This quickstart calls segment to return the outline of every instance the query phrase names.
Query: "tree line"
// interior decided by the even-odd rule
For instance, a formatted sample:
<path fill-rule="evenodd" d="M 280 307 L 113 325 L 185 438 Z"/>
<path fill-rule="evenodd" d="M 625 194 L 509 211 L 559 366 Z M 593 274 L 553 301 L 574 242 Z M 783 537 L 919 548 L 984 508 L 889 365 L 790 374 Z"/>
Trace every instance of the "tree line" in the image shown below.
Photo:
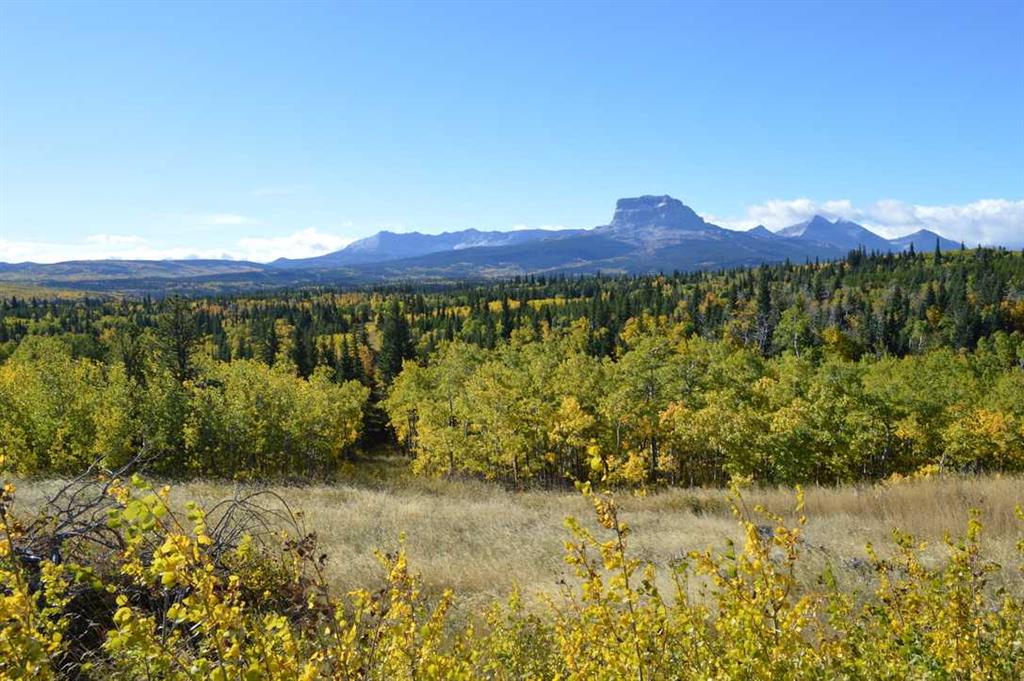
<path fill-rule="evenodd" d="M 118 319 L 105 328 L 96 341 L 103 352 L 100 358 L 79 355 L 75 337 L 27 335 L 0 368 L 0 456 L 20 474 L 76 473 L 96 462 L 115 468 L 140 455 L 153 472 L 170 476 L 209 475 L 220 477 L 306 477 L 328 474 L 350 455 L 362 432 L 369 388 L 355 380 L 343 380 L 321 367 L 303 378 L 286 352 L 280 352 L 273 365 L 254 359 L 218 360 L 199 330 L 189 301 L 170 300 L 153 329 L 140 329 L 132 319 Z"/>
<path fill-rule="evenodd" d="M 915 356 L 849 359 L 840 340 L 826 340 L 816 351 L 765 357 L 755 349 L 693 336 L 662 318 L 638 318 L 623 331 L 629 348 L 613 360 L 587 354 L 585 324 L 565 333 L 513 334 L 511 341 L 491 351 L 456 341 L 441 347 L 425 367 L 408 362 L 384 402 L 392 424 L 419 471 L 436 474 L 475 474 L 519 483 L 534 478 L 548 483 L 582 481 L 638 484 L 659 481 L 690 485 L 722 485 L 735 475 L 770 483 L 839 483 L 938 468 L 966 472 L 1024 470 L 1024 335 L 999 332 L 981 341 L 972 353 L 939 348 Z"/>
<path fill-rule="evenodd" d="M 0 446 L 24 472 L 71 471 L 100 456 L 112 463 L 141 450 L 164 472 L 224 475 L 315 475 L 331 471 L 357 449 L 397 440 L 423 473 L 479 475 L 510 480 L 717 483 L 739 473 L 767 481 L 833 481 L 911 472 L 925 466 L 1008 471 L 1019 466 L 1021 433 L 1020 383 L 1024 326 L 1024 255 L 998 248 L 942 253 L 869 254 L 854 250 L 844 260 L 650 276 L 529 276 L 489 283 L 385 286 L 349 291 L 314 289 L 204 298 L 0 298 Z"/>

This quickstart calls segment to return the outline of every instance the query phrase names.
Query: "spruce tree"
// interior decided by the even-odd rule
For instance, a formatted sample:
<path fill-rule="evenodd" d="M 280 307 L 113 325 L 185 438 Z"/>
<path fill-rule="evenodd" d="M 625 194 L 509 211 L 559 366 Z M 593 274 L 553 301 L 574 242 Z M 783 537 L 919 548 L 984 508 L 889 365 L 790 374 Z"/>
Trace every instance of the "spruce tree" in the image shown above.
<path fill-rule="evenodd" d="M 159 320 L 157 330 L 161 353 L 164 362 L 176 380 L 181 384 L 195 376 L 192 355 L 200 339 L 195 317 L 190 304 L 186 299 L 176 296 L 166 300 L 166 311 Z"/>
<path fill-rule="evenodd" d="M 381 326 L 381 347 L 378 359 L 378 369 L 381 380 L 384 384 L 390 384 L 402 369 L 402 360 L 412 356 L 412 342 L 409 327 L 397 300 L 392 300 Z"/>

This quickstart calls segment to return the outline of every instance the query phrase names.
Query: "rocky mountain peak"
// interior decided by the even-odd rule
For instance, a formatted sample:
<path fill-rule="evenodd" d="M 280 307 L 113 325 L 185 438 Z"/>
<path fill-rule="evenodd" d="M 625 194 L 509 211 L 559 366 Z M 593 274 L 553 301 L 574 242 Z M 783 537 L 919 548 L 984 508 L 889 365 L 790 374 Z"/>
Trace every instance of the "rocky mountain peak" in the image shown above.
<path fill-rule="evenodd" d="M 753 236 L 764 237 L 773 237 L 776 235 L 771 231 L 769 230 L 763 225 L 760 224 L 756 226 L 747 230 L 747 233 Z"/>
<path fill-rule="evenodd" d="M 701 230 L 708 228 L 708 224 L 690 208 L 677 199 L 667 195 L 659 196 L 646 195 L 639 197 L 618 199 L 614 215 L 609 227 L 616 231 L 629 231 L 650 227 Z"/>

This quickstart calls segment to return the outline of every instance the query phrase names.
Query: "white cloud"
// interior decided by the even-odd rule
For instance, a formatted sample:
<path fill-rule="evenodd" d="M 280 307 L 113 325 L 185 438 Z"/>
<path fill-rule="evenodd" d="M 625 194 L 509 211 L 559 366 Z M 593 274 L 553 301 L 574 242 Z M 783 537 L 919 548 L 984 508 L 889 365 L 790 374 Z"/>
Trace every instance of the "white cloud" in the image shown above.
<path fill-rule="evenodd" d="M 770 229 L 778 229 L 808 219 L 817 213 L 831 219 L 842 218 L 855 221 L 887 237 L 903 235 L 922 229 L 929 229 L 951 239 L 969 244 L 1003 245 L 1018 247 L 1024 245 L 1024 200 L 984 199 L 965 204 L 932 206 L 907 203 L 899 200 L 887 199 L 858 207 L 847 199 L 820 201 L 804 198 L 788 200 L 775 199 L 746 207 L 744 217 L 732 218 L 705 216 L 710 222 L 734 229 L 747 229 L 761 223 Z"/>
<path fill-rule="evenodd" d="M 0 239 L 0 261 L 13 263 L 29 261 L 44 263 L 89 259 L 155 260 L 168 259 L 232 259 L 265 262 L 281 257 L 297 258 L 321 255 L 341 248 L 354 240 L 349 237 L 321 232 L 315 228 L 308 228 L 285 236 L 241 238 L 230 248 L 201 248 L 166 246 L 137 235 L 94 234 L 86 237 L 79 242 L 51 242 L 28 240 L 21 241 Z"/>
<path fill-rule="evenodd" d="M 145 244 L 146 240 L 142 237 L 135 235 L 94 234 L 86 237 L 85 241 L 90 244 L 96 244 L 102 246 L 118 247 L 123 246 L 131 246 L 133 245 L 140 246 Z"/>
<path fill-rule="evenodd" d="M 0 262 L 16 263 L 28 261 L 34 261 L 39 262 L 43 256 L 45 244 L 39 242 L 19 241 L 0 239 Z M 77 256 L 72 255 L 67 256 L 62 249 L 61 254 L 52 256 L 46 255 L 46 262 L 54 262 L 62 260 L 72 259 Z"/>
<path fill-rule="evenodd" d="M 0 239 L 0 262 L 22 262 L 27 261 L 47 263 L 75 260 L 109 259 L 132 260 L 190 259 L 197 258 L 233 258 L 231 254 L 225 253 L 223 249 L 199 249 L 183 247 L 163 247 L 152 244 L 141 236 L 101 235 L 88 236 L 80 242 L 67 242 L 19 241 Z"/>
<path fill-rule="evenodd" d="M 239 251 L 244 259 L 262 262 L 273 260 L 279 257 L 298 258 L 320 255 L 341 249 L 355 239 L 348 237 L 320 232 L 315 228 L 308 228 L 285 236 L 260 238 L 245 238 L 238 241 Z"/>

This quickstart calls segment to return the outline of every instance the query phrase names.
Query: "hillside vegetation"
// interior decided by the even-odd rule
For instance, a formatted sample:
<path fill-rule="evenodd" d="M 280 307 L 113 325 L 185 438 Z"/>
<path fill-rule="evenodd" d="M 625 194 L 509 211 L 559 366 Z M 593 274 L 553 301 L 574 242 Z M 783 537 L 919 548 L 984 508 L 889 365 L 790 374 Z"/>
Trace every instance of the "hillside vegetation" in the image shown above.
<path fill-rule="evenodd" d="M 18 474 L 74 473 L 97 461 L 113 468 L 141 453 L 151 471 L 164 475 L 245 478 L 334 476 L 359 460 L 358 452 L 390 443 L 400 444 L 418 474 L 484 477 L 518 486 L 586 481 L 607 485 L 722 484 L 735 475 L 769 483 L 835 483 L 929 470 L 968 472 L 1020 471 L 1024 464 L 1024 260 L 1020 253 L 983 249 L 948 253 L 867 255 L 854 250 L 844 261 L 659 277 L 525 278 L 500 284 L 342 292 L 307 290 L 264 296 L 161 300 L 5 298 L 0 306 L 0 447 Z"/>
<path fill-rule="evenodd" d="M 875 255 L 853 250 L 844 261 L 647 277 L 523 278 L 502 283 L 338 291 L 323 289 L 205 298 L 6 297 L 0 300 L 0 468 L 13 480 L 0 491 L 0 678 L 227 679 L 1016 679 L 1024 675 L 1024 499 L 1024 256 L 1005 250 Z"/>

